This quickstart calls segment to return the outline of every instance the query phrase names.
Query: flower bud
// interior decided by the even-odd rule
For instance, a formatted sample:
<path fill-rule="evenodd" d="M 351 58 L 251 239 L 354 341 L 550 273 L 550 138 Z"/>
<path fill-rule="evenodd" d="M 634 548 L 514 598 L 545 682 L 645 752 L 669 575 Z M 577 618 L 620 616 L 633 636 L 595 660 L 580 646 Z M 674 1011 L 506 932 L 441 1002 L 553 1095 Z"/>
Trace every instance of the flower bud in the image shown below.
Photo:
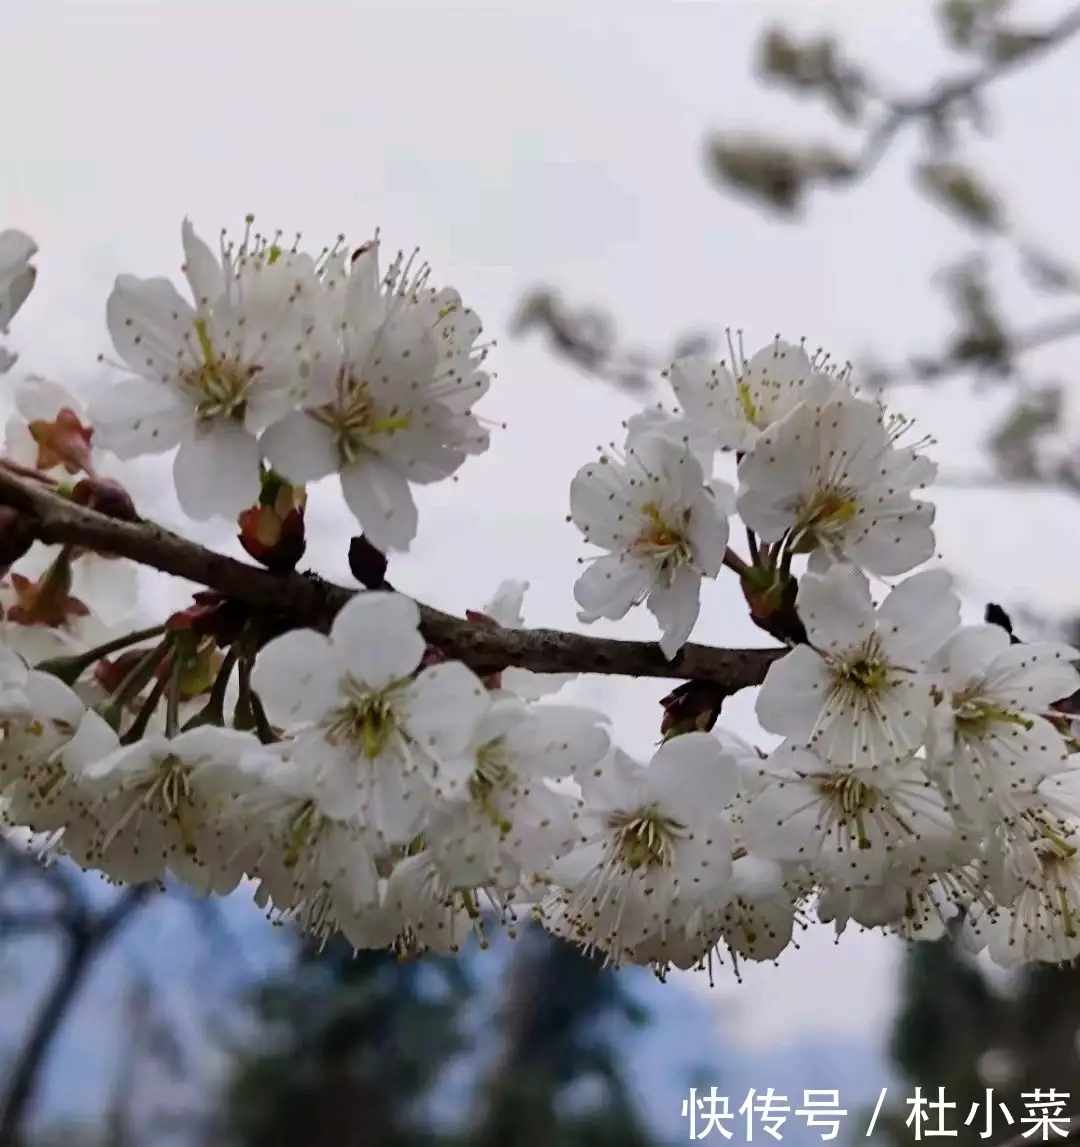
<path fill-rule="evenodd" d="M 140 518 L 129 493 L 119 482 L 108 478 L 89 477 L 81 480 L 72 489 L 70 497 L 71 501 L 109 517 L 128 522 L 139 522 Z"/>
<path fill-rule="evenodd" d="M 306 496 L 305 488 L 289 485 L 271 470 L 263 474 L 260 502 L 238 515 L 239 539 L 246 552 L 271 572 L 284 573 L 293 571 L 306 551 L 306 537 L 304 515 Z"/>
<path fill-rule="evenodd" d="M 698 731 L 703 732 L 711 731 L 719 718 L 724 700 L 730 695 L 714 682 L 703 680 L 692 680 L 683 683 L 662 699 L 660 703 L 664 708 L 664 715 L 661 721 L 661 733 L 664 740 L 685 733 Z"/>
<path fill-rule="evenodd" d="M 53 420 L 35 419 L 28 422 L 28 430 L 38 448 L 36 466 L 39 470 L 46 471 L 62 466 L 68 474 L 74 475 L 83 472 L 93 474 L 91 442 L 94 428 L 82 424 L 76 413 L 68 407 L 60 409 Z"/>
<path fill-rule="evenodd" d="M 348 558 L 351 574 L 368 589 L 377 589 L 384 586 L 388 563 L 387 556 L 378 549 L 362 534 L 351 538 Z"/>
<path fill-rule="evenodd" d="M 62 628 L 70 619 L 88 616 L 90 611 L 86 604 L 72 595 L 72 554 L 70 548 L 65 547 L 50 567 L 39 579 L 33 580 L 15 572 L 9 575 L 17 600 L 7 611 L 6 619 L 20 625 Z"/>
<path fill-rule="evenodd" d="M 798 583 L 795 577 L 759 567 L 751 567 L 743 576 L 740 583 L 754 623 L 775 638 L 785 643 L 804 644 L 808 642 L 808 636 L 796 609 Z"/>

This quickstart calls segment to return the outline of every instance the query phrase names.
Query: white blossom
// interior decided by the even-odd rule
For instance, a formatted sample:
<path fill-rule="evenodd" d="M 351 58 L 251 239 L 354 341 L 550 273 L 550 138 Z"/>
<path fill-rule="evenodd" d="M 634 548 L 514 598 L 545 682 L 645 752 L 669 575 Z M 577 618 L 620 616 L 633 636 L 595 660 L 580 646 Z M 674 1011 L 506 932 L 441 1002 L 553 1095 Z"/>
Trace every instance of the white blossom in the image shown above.
<path fill-rule="evenodd" d="M 687 420 L 707 431 L 715 449 L 745 452 L 752 448 L 761 434 L 804 400 L 825 400 L 837 390 L 847 388 L 846 374 L 835 375 L 818 357 L 812 359 L 801 345 L 794 345 L 777 339 L 756 353 L 747 362 L 715 362 L 703 356 L 691 356 L 677 360 L 666 373 Z M 742 358 L 733 351 L 733 359 Z"/>
<path fill-rule="evenodd" d="M 373 545 L 384 550 L 408 550 L 419 525 L 411 485 L 435 483 L 453 475 L 469 456 L 487 448 L 488 435 L 471 410 L 488 389 L 491 378 L 479 368 L 485 351 L 475 344 L 482 326 L 453 290 L 435 291 L 427 286 L 429 269 L 425 266 L 415 273 L 399 258 L 380 280 L 378 242 L 374 240 L 353 260 L 346 276 L 343 258 L 331 270 L 335 322 L 326 328 L 319 361 L 310 376 L 301 407 L 267 429 L 261 446 L 274 469 L 299 485 L 338 473 L 344 499 Z"/>
<path fill-rule="evenodd" d="M 688 640 L 699 614 L 701 578 L 715 578 L 722 567 L 728 538 L 733 493 L 721 480 L 706 485 L 702 468 L 687 447 L 662 434 L 648 432 L 628 437 L 625 459 L 606 457 L 581 469 L 570 486 L 571 518 L 586 540 L 608 552 L 592 560 L 573 588 L 581 621 L 623 618 L 632 607 L 645 601 L 661 627 L 661 649 L 670 660 Z"/>
<path fill-rule="evenodd" d="M 911 492 L 926 485 L 935 475 L 937 466 L 913 450 L 894 446 L 895 436 L 876 403 L 836 394 L 823 401 L 803 401 L 761 434 L 753 448 L 739 464 L 738 512 L 747 526 L 768 543 L 786 538 L 790 553 L 811 553 L 817 565 L 846 560 L 876 576 L 901 575 L 928 560 L 934 553 L 933 523 L 936 510 L 931 503 L 914 499 Z"/>
<path fill-rule="evenodd" d="M 26 301 L 36 281 L 36 268 L 30 261 L 38 252 L 38 245 L 28 234 L 16 229 L 0 230 L 0 334 L 4 335 L 8 333 L 11 321 Z M 7 372 L 17 359 L 17 355 L 0 348 L 0 374 Z"/>
<path fill-rule="evenodd" d="M 736 765 L 713 737 L 706 733 L 688 733 L 669 740 L 659 748 L 646 768 L 616 749 L 601 768 L 580 778 L 584 807 L 580 816 L 581 844 L 551 867 L 552 880 L 567 890 L 562 899 L 567 921 L 577 938 L 596 945 L 617 960 L 649 937 L 670 927 L 667 916 L 678 893 L 704 896 L 726 883 L 731 875 L 730 838 L 722 814 L 737 789 Z"/>
<path fill-rule="evenodd" d="M 761 766 L 768 783 L 744 809 L 742 836 L 753 855 L 761 858 L 798 862 L 816 874 L 847 888 L 880 883 L 887 868 L 916 860 L 927 848 L 947 847 L 954 841 L 957 830 L 943 799 L 916 761 L 870 772 L 838 767 L 798 744 L 784 742 Z"/>
<path fill-rule="evenodd" d="M 797 607 L 811 644 L 800 645 L 771 665 L 757 701 L 757 714 L 763 728 L 774 733 L 809 742 L 831 766 L 873 768 L 904 760 L 922 746 L 932 706 L 930 682 L 922 669 L 960 623 L 959 601 L 951 588 L 951 578 L 945 571 L 931 570 L 916 574 L 897 586 L 875 610 L 866 576 L 850 566 L 833 566 L 825 575 L 805 574 L 798 590 Z"/>
<path fill-rule="evenodd" d="M 1067 745 L 1060 731 L 1044 715 L 1053 703 L 1072 694 L 1080 685 L 1080 676 L 1071 662 L 1079 656 L 1075 650 L 1057 643 L 1011 644 L 1009 634 L 997 625 L 984 625 L 961 628 L 936 655 L 930 667 L 941 698 L 933 709 L 928 741 L 928 753 L 932 773 L 957 810 L 973 824 L 986 824 L 989 818 L 1017 811 L 1020 804 L 1013 794 L 1029 792 L 1042 778 L 1066 771 Z"/>
<path fill-rule="evenodd" d="M 426 647 L 419 631 L 419 609 L 413 601 L 395 593 L 371 592 L 359 594 L 337 614 L 329 638 L 311 630 L 295 630 L 272 641 L 259 653 L 252 681 L 272 720 L 296 731 L 296 758 L 311 772 L 318 802 L 336 815 L 357 821 L 391 843 L 406 843 L 416 835 L 438 797 L 450 796 L 465 780 L 467 765 L 459 762 L 491 700 L 481 682 L 460 662 L 447 662 L 429 667 L 414 677 Z"/>
<path fill-rule="evenodd" d="M 123 460 L 179 449 L 172 468 L 181 509 L 196 521 L 218 516 L 233 518 L 257 500 L 260 480 L 258 433 L 292 409 L 298 401 L 302 381 L 312 372 L 318 283 L 310 256 L 285 255 L 276 245 L 246 236 L 238 248 L 224 245 L 220 257 L 216 257 L 185 219 L 182 230 L 185 259 L 184 270 L 194 301 L 186 301 L 168 279 L 119 275 L 107 305 L 107 326 L 128 377 L 110 386 L 90 408 L 99 443 Z"/>

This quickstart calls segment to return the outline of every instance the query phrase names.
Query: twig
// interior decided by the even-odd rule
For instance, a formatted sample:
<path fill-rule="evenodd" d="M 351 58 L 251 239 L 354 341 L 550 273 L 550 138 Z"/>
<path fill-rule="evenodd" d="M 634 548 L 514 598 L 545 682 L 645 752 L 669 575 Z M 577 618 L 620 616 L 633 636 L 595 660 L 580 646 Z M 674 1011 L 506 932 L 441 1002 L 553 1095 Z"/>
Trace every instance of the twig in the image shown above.
<path fill-rule="evenodd" d="M 27 1114 L 41 1077 L 41 1072 L 65 1018 L 98 954 L 144 901 L 152 890 L 150 886 L 136 886 L 123 892 L 109 908 L 96 916 L 89 916 L 83 926 L 69 926 L 65 957 L 54 981 L 42 1002 L 29 1034 L 14 1064 L 0 1099 L 0 1147 L 20 1147 Z"/>
<path fill-rule="evenodd" d="M 0 466 L 0 505 L 9 505 L 36 520 L 39 540 L 53 544 L 74 544 L 100 552 L 107 552 L 211 589 L 223 595 L 285 617 L 295 626 L 327 630 L 338 612 L 358 592 L 309 575 L 278 575 L 208 549 L 150 522 L 125 522 L 77 505 Z M 730 693 L 762 682 L 770 664 L 786 651 L 781 648 L 720 649 L 688 643 L 674 660 L 668 661 L 655 643 L 599 638 L 563 631 L 479 626 L 421 603 L 421 629 L 426 640 L 449 656 L 459 659 L 483 676 L 514 666 L 542 673 L 570 672 L 641 677 L 712 680 Z"/>
<path fill-rule="evenodd" d="M 1065 44 L 1080 32 L 1080 6 L 1069 10 L 1041 34 L 1025 51 L 1014 56 L 982 65 L 954 78 L 938 81 L 928 93 L 917 97 L 888 100 L 882 117 L 870 132 L 855 166 L 851 181 L 870 174 L 906 125 L 917 120 L 939 116 L 957 101 L 971 98 L 997 80 L 1024 67 Z"/>

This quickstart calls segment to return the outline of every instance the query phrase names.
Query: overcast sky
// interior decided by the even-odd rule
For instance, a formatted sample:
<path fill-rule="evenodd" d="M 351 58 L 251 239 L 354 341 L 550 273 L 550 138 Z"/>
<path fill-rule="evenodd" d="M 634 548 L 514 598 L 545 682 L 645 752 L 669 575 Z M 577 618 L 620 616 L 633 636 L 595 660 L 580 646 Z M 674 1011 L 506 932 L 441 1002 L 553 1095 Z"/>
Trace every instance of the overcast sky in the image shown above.
<path fill-rule="evenodd" d="M 934 344 L 947 329 L 944 307 L 927 286 L 934 267 L 965 250 L 965 236 L 914 195 L 907 176 L 915 139 L 901 144 L 863 189 L 815 200 L 804 225 L 780 224 L 718 194 L 702 175 L 702 140 L 709 128 L 759 126 L 841 139 L 827 116 L 755 85 L 749 70 L 755 38 L 772 18 L 799 30 L 840 32 L 853 52 L 877 64 L 890 89 L 918 91 L 948 65 L 924 6 L 901 0 L 813 3 L 551 0 L 544 4 L 281 3 L 4 0 L 0 225 L 28 229 L 41 243 L 39 287 L 12 332 L 22 363 L 77 388 L 99 374 L 96 353 L 108 350 L 103 303 L 116 273 L 178 274 L 180 219 L 187 213 L 212 243 L 222 225 L 237 232 L 247 211 L 267 230 L 301 231 L 314 248 L 343 232 L 358 243 L 380 226 L 388 248 L 421 246 L 438 283 L 454 284 L 486 320 L 498 380 L 482 412 L 509 425 L 484 458 L 470 462 L 459 481 L 423 493 L 420 539 L 391 575 L 401 587 L 445 608 L 480 607 L 503 577 L 528 578 L 527 620 L 538 625 L 576 626 L 571 589 L 583 547 L 564 519 L 569 479 L 635 406 L 551 359 L 539 343 L 510 341 L 506 329 L 521 293 L 541 282 L 577 301 L 607 304 L 637 345 L 664 345 L 685 328 L 743 328 L 751 347 L 781 333 L 827 347 L 841 361 L 871 349 L 895 355 Z M 838 945 L 819 927 L 775 967 L 752 968 L 744 984 L 692 982 L 748 1037 L 777 1042 L 824 1030 L 879 1040 L 893 1004 L 894 944 L 875 938 L 848 936 Z M 1058 235 L 1052 225 L 1075 220 L 1080 162 L 1075 124 L 1046 112 L 1075 104 L 1076 51 L 1007 83 L 992 101 L 999 142 L 972 152 L 1005 192 L 1025 233 L 1080 258 L 1076 227 Z M 1052 495 L 993 496 L 952 490 L 939 495 L 939 548 L 978 594 L 1062 608 L 1074 591 L 1069 501 Z M 979 435 L 1001 408 L 1001 399 L 956 389 L 896 396 L 940 442 L 938 457 L 952 467 L 977 463 Z M 645 755 L 655 740 L 663 682 L 591 681 L 574 694 L 611 710 L 624 747 Z M 309 516 L 310 555 L 326 573 L 344 576 L 348 520 L 331 490 L 317 490 Z M 732 583 L 709 593 L 696 639 L 721 644 L 758 643 Z M 652 620 L 644 615 L 595 631 L 651 638 Z M 752 697 L 743 696 L 724 720 L 753 737 Z M 1074 350 L 1046 355 L 1048 367 L 1071 370 Z M 1037 16 L 1058 10 L 1046 2 L 1027 6 Z"/>

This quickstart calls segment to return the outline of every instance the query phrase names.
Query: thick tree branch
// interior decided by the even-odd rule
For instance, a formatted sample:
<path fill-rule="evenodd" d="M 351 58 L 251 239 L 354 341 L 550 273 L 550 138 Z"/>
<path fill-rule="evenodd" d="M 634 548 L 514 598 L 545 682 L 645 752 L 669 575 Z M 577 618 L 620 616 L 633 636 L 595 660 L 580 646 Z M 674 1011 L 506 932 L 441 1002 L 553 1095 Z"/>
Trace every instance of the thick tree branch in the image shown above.
<path fill-rule="evenodd" d="M 35 519 L 38 538 L 44 543 L 74 545 L 130 559 L 141 565 L 191 581 L 252 606 L 286 616 L 292 625 L 325 630 L 356 591 L 304 574 L 279 575 L 217 553 L 150 522 L 120 521 L 75 504 L 40 483 L 18 475 L 0 465 L 0 505 L 7 505 Z M 761 683 L 770 664 L 785 652 L 782 648 L 720 649 L 690 643 L 669 663 L 655 643 L 599 638 L 564 631 L 481 626 L 421 604 L 422 631 L 427 641 L 449 656 L 461 660 L 483 676 L 514 666 L 542 673 L 556 672 L 705 680 L 718 684 L 726 694 Z"/>

